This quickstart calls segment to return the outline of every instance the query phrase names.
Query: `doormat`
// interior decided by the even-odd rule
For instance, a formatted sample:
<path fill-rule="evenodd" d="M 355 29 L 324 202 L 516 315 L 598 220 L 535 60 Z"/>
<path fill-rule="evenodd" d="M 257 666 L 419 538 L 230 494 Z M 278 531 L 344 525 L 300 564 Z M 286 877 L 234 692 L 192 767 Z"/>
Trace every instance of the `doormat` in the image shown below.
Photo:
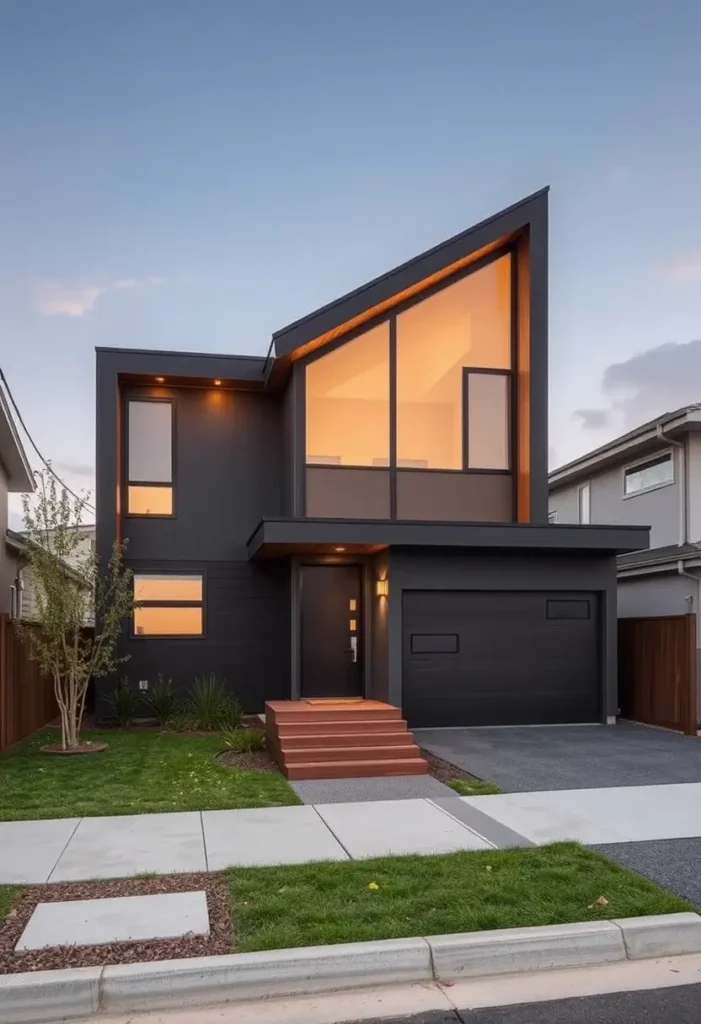
<path fill-rule="evenodd" d="M 357 698 L 307 698 L 302 702 L 312 705 L 320 704 L 329 705 L 345 705 L 363 703 L 365 698 L 359 697 Z"/>

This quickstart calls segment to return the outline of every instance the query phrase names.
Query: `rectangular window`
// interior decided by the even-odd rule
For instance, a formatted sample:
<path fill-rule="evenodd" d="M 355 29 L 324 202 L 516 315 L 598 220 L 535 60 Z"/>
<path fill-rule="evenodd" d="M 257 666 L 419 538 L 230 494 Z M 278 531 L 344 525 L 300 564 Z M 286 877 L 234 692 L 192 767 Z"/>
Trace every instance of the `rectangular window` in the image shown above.
<path fill-rule="evenodd" d="M 421 464 L 432 469 L 464 470 L 463 371 L 465 367 L 511 370 L 511 259 L 508 255 L 497 259 L 410 307 L 397 316 L 397 465 Z M 497 421 L 495 426 L 488 410 L 488 428 L 481 425 L 477 435 L 482 441 L 481 450 L 475 450 L 475 459 L 493 461 L 495 445 L 501 444 L 503 461 L 503 423 Z M 494 443 L 489 435 L 494 429 L 497 435 Z M 502 381 L 493 387 L 505 387 Z"/>
<path fill-rule="evenodd" d="M 668 452 L 663 455 L 648 460 L 625 469 L 624 474 L 624 492 L 626 496 L 633 495 L 671 483 L 674 478 L 672 453 Z"/>
<path fill-rule="evenodd" d="M 588 482 L 578 487 L 578 524 L 590 524 L 590 483 Z"/>
<path fill-rule="evenodd" d="M 128 405 L 127 429 L 128 433 L 127 488 L 127 512 L 132 515 L 154 515 L 169 516 L 173 514 L 173 410 L 171 401 L 149 401 L 129 400 Z"/>
<path fill-rule="evenodd" d="M 203 577 L 199 574 L 175 574 L 141 573 L 134 576 L 134 599 L 138 606 L 134 610 L 134 635 L 141 637 L 155 637 L 202 636 L 204 631 L 203 624 Z"/>
<path fill-rule="evenodd" d="M 308 364 L 305 375 L 306 397 L 306 464 L 311 465 L 348 466 L 386 466 L 389 462 L 389 323 L 385 322 Z"/>
<path fill-rule="evenodd" d="M 471 372 L 467 371 L 467 469 L 508 470 L 510 465 L 510 377 L 503 373 Z"/>

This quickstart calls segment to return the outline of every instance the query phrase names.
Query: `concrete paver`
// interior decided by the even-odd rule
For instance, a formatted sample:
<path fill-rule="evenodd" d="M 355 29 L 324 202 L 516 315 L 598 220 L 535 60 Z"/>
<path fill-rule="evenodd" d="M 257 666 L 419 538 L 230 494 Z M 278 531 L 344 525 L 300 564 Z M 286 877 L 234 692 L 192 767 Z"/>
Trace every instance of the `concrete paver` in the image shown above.
<path fill-rule="evenodd" d="M 231 866 L 250 866 L 300 863 L 323 860 L 347 860 L 348 855 L 312 807 L 290 806 L 286 807 L 239 810 L 207 811 L 202 813 L 202 818 L 209 870 L 219 870 Z"/>
<path fill-rule="evenodd" d="M 0 883 L 11 884 L 40 884 L 46 882 L 79 823 L 80 818 L 10 822 L 0 822 Z"/>
<path fill-rule="evenodd" d="M 353 859 L 390 855 L 443 853 L 461 850 L 494 848 L 490 844 L 428 801 L 418 800 L 382 801 L 370 803 L 319 805 L 317 811 Z"/>
<path fill-rule="evenodd" d="M 209 921 L 206 893 L 202 891 L 41 903 L 35 909 L 15 948 L 20 951 L 65 945 L 96 945 L 118 942 L 180 937 L 189 933 L 200 935 L 209 935 Z"/>
<path fill-rule="evenodd" d="M 206 871 L 206 863 L 200 812 L 171 813 L 83 818 L 50 877 L 52 882 L 124 877 L 145 873 L 169 874 Z"/>

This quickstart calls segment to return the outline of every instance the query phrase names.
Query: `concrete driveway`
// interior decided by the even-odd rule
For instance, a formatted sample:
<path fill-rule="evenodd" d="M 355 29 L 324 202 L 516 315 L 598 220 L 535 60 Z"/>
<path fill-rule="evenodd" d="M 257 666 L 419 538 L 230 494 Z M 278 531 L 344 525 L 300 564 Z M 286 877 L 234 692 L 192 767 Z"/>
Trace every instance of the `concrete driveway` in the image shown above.
<path fill-rule="evenodd" d="M 506 792 L 521 792 L 701 782 L 701 739 L 626 723 L 613 726 L 518 727 L 458 729 L 423 729 L 413 730 L 417 742 L 437 756 L 458 765 L 477 777 L 494 781 Z"/>

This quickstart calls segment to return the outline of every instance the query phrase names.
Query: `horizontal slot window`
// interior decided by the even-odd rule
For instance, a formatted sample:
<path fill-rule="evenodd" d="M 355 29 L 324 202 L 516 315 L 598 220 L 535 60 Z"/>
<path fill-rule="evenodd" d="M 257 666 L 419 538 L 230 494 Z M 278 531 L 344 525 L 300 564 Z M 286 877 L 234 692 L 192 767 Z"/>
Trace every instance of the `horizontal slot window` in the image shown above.
<path fill-rule="evenodd" d="M 134 576 L 134 635 L 138 637 L 155 637 L 202 636 L 204 632 L 203 605 L 203 577 L 199 574 L 179 574 L 139 573 Z"/>
<path fill-rule="evenodd" d="M 459 649 L 458 634 L 412 634 L 411 639 L 411 653 L 458 653 Z"/>
<path fill-rule="evenodd" d="M 134 515 L 172 515 L 173 509 L 173 494 L 172 487 L 128 485 L 128 513 Z"/>
<path fill-rule="evenodd" d="M 674 475 L 672 453 L 669 452 L 661 456 L 625 469 L 624 474 L 624 495 L 629 496 L 673 482 Z"/>
<path fill-rule="evenodd" d="M 587 600 L 565 599 L 563 600 L 548 600 L 546 604 L 546 615 L 548 619 L 590 619 L 590 602 Z"/>

